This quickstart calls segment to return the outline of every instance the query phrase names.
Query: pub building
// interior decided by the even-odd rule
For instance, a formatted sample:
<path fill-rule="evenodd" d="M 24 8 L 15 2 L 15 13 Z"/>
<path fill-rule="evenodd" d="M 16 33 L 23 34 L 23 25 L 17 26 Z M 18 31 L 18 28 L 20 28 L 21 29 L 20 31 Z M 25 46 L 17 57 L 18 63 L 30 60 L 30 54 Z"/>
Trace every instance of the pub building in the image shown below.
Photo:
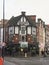
<path fill-rule="evenodd" d="M 33 49 L 33 46 L 35 49 L 37 41 L 37 40 L 36 36 L 37 38 L 36 29 L 36 15 L 26 15 L 26 12 L 21 12 L 21 15 L 20 15 L 16 17 L 12 16 L 8 22 L 7 25 L 6 29 L 7 27 L 6 33 L 7 31 L 6 35 L 7 33 L 6 37 L 7 35 L 6 40 L 7 43 L 8 41 L 8 45 L 14 46 L 18 51 L 18 48 L 20 48 L 24 50 L 26 47 L 27 49 L 30 53 L 30 49 Z M 36 48 L 36 50 L 37 50 L 37 49 Z"/>

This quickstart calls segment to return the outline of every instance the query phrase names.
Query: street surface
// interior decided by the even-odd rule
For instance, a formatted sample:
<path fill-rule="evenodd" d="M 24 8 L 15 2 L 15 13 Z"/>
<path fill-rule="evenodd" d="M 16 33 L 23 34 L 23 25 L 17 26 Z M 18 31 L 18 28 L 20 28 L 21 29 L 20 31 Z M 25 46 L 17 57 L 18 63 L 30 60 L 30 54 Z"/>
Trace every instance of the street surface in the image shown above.
<path fill-rule="evenodd" d="M 16 64 L 6 61 L 4 61 L 4 65 L 16 65 Z"/>
<path fill-rule="evenodd" d="M 49 57 L 36 57 L 24 58 L 17 58 L 9 57 L 5 57 L 4 65 L 49 65 Z"/>

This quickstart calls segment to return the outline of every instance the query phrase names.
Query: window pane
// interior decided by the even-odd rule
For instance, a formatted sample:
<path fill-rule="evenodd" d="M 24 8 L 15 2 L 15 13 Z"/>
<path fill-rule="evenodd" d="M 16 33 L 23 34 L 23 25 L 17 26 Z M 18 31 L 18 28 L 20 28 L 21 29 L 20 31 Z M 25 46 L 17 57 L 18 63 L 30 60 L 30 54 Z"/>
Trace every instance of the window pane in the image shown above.
<path fill-rule="evenodd" d="M 27 27 L 23 26 L 21 28 L 21 34 L 26 34 L 26 28 Z"/>
<path fill-rule="evenodd" d="M 17 28 L 19 27 L 15 27 L 15 34 L 18 34 L 19 29 Z"/>
<path fill-rule="evenodd" d="M 9 34 L 14 34 L 14 27 L 9 27 Z"/>
<path fill-rule="evenodd" d="M 31 34 L 31 27 L 28 27 L 27 30 L 27 34 Z"/>
<path fill-rule="evenodd" d="M 25 34 L 25 30 L 21 30 L 21 34 Z"/>
<path fill-rule="evenodd" d="M 32 27 L 32 34 L 35 35 L 36 35 L 36 28 L 34 27 Z"/>

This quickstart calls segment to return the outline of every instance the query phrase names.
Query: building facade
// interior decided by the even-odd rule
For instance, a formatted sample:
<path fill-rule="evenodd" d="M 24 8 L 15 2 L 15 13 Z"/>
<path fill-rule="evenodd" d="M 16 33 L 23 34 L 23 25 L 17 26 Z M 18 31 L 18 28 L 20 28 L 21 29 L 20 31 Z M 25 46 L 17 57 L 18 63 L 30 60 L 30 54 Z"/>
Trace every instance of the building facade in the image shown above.
<path fill-rule="evenodd" d="M 45 23 L 40 19 L 38 19 L 37 26 L 37 40 L 39 44 L 39 53 L 41 56 L 41 52 L 44 51 L 45 45 Z"/>
<path fill-rule="evenodd" d="M 25 47 L 29 48 L 29 51 L 32 47 L 33 49 L 33 46 L 36 46 L 37 40 L 36 27 L 37 29 L 36 24 L 36 15 L 26 15 L 25 12 L 22 12 L 20 16 L 14 17 L 14 16 L 8 21 L 7 25 L 6 29 L 7 28 L 6 34 L 7 32 L 6 37 L 7 35 L 6 40 L 7 38 L 6 42 L 7 42 L 7 40 L 10 45 L 11 43 L 17 46 L 20 45 L 21 48 L 25 48 Z"/>
<path fill-rule="evenodd" d="M 13 46 L 17 49 L 19 48 L 17 47 L 24 48 L 22 49 L 27 48 L 28 48 L 29 51 L 35 49 L 37 53 L 38 50 L 40 55 L 41 55 L 41 51 L 44 51 L 45 49 L 45 45 L 46 47 L 49 46 L 49 26 L 45 25 L 45 24 L 42 19 L 39 18 L 37 23 L 36 21 L 36 15 L 26 15 L 26 13 L 25 12 L 21 12 L 21 15 L 20 15 L 16 17 L 13 16 L 9 19 L 11 20 L 5 20 L 4 27 L 4 40 L 7 44 L 8 47 L 8 45 L 12 47 Z M 3 19 L 1 24 L 1 20 L 0 23 L 0 42 L 3 42 Z M 38 47 L 40 48 L 37 48 Z"/>
<path fill-rule="evenodd" d="M 45 43 L 46 41 L 45 46 L 45 47 L 48 53 L 49 49 L 49 25 L 45 25 L 45 33 L 46 37 L 44 38 L 46 38 Z"/>
<path fill-rule="evenodd" d="M 3 18 L 0 22 L 0 41 L 2 44 L 3 40 Z M 5 33 L 6 23 L 9 21 L 5 19 L 4 22 L 4 42 L 5 40 Z"/>

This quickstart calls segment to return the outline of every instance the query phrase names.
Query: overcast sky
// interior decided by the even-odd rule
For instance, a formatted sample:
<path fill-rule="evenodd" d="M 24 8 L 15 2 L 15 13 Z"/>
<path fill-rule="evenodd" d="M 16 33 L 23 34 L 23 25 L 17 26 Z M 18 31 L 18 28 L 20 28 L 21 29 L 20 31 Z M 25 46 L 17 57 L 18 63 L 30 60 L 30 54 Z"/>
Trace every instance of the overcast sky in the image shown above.
<path fill-rule="evenodd" d="M 26 13 L 26 15 L 36 15 L 37 18 L 41 18 L 46 24 L 49 24 L 49 0 L 5 0 L 5 19 L 9 19 L 13 16 L 17 16 L 21 14 L 21 11 L 25 11 Z M 4 18 L 3 17 L 3 13 L 2 15 L 3 9 L 3 0 L 0 0 L 0 19 Z"/>

